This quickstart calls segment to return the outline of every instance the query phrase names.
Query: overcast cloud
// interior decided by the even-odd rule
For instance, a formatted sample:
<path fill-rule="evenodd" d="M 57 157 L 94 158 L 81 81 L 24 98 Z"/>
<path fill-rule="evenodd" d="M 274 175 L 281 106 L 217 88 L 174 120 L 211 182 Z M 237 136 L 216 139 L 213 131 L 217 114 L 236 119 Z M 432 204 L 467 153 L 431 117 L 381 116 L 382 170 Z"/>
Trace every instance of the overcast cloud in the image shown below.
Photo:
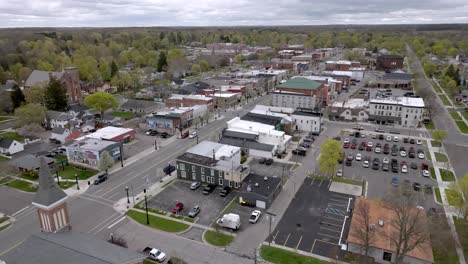
<path fill-rule="evenodd" d="M 222 26 L 283 25 L 359 24 L 448 23 L 468 23 L 468 0 L 320 0 L 258 0 L 254 1 L 240 0 L 80 0 L 0 0 L 0 27 L 77 27 L 81 26 L 92 27 L 151 26 Z"/>

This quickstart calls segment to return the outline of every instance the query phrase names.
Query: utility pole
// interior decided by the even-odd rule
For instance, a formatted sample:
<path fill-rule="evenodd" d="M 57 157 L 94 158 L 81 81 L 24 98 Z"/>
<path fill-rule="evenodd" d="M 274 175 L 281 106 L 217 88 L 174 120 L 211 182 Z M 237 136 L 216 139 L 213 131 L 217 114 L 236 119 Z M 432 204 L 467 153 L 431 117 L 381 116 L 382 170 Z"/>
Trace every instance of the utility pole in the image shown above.
<path fill-rule="evenodd" d="M 257 248 L 254 248 L 254 264 L 257 264 Z"/>
<path fill-rule="evenodd" d="M 271 229 L 272 221 L 273 216 L 277 216 L 276 215 L 270 212 L 266 211 L 265 213 L 269 216 L 269 235 L 270 239 L 268 241 L 268 246 L 272 245 L 271 244 L 271 242 L 273 238 L 271 237 L 272 231 Z"/>
<path fill-rule="evenodd" d="M 124 167 L 123 160 L 123 144 L 121 141 L 120 144 L 121 142 L 120 147 L 120 155 L 121 167 Z"/>

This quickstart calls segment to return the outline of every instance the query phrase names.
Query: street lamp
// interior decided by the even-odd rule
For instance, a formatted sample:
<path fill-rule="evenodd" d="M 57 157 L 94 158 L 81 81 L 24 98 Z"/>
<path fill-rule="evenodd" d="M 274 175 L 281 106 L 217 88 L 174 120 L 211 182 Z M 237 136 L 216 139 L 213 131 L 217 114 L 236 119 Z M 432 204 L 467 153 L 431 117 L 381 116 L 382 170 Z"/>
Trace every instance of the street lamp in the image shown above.
<path fill-rule="evenodd" d="M 146 217 L 147 223 L 145 224 L 149 225 L 150 224 L 149 220 L 149 216 L 148 211 L 147 202 L 146 189 L 144 189 L 144 193 L 145 195 L 144 194 L 145 203 Z"/>
<path fill-rule="evenodd" d="M 125 187 L 127 198 L 127 207 L 128 205 L 129 203 L 130 205 L 129 194 L 129 187 L 127 186 Z"/>
<path fill-rule="evenodd" d="M 155 150 L 157 150 L 157 138 L 155 138 L 155 144 L 154 142 L 155 146 Z"/>
<path fill-rule="evenodd" d="M 196 138 L 197 142 L 197 146 L 199 143 L 199 138 L 197 134 Z"/>
<path fill-rule="evenodd" d="M 77 186 L 77 190 L 80 190 L 78 179 L 78 174 L 75 173 L 76 184 Z"/>
<path fill-rule="evenodd" d="M 266 211 L 265 213 L 270 217 L 268 217 L 269 219 L 269 235 L 270 239 L 268 241 L 268 245 L 270 246 L 272 239 L 273 239 L 271 235 L 272 233 L 271 227 L 272 221 L 273 216 L 277 216 L 276 215 L 270 212 Z"/>

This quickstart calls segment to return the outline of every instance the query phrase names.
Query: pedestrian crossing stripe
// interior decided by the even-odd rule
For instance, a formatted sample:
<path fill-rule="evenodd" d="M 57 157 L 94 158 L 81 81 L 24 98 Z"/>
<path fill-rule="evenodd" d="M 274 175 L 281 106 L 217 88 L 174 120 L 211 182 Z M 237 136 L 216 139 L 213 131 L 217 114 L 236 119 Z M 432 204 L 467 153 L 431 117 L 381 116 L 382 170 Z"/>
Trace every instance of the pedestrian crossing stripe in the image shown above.
<path fill-rule="evenodd" d="M 347 215 L 346 212 L 343 211 L 338 209 L 332 208 L 327 207 L 325 211 L 327 213 L 333 214 L 336 215 L 345 216 Z"/>

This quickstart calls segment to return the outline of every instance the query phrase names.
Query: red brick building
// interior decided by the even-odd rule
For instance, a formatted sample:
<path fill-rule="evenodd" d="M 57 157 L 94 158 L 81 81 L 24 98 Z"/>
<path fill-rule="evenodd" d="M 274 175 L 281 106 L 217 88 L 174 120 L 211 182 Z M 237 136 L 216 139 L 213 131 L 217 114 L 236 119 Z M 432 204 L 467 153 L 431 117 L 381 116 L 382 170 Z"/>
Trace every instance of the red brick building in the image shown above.
<path fill-rule="evenodd" d="M 204 95 L 181 95 L 175 94 L 170 97 L 171 98 L 166 99 L 165 103 L 166 107 L 191 107 L 195 105 L 207 105 L 208 111 L 212 111 L 214 106 L 213 99 Z"/>
<path fill-rule="evenodd" d="M 396 55 L 382 55 L 378 57 L 377 56 L 376 66 L 376 70 L 388 71 L 394 71 L 403 68 L 403 64 L 404 58 L 400 56 Z"/>
<path fill-rule="evenodd" d="M 283 93 L 290 94 L 295 94 L 309 96 L 316 96 L 317 100 L 316 104 L 320 104 L 320 100 L 323 105 L 329 105 L 328 84 L 321 83 L 316 81 L 301 77 L 297 77 L 289 80 L 277 86 L 276 87 L 276 91 Z M 296 107 L 290 106 L 285 106 L 294 108 Z"/>
<path fill-rule="evenodd" d="M 326 61 L 326 69 L 324 70 L 331 71 L 347 71 L 351 68 L 352 64 L 352 62 L 350 61 Z"/>

